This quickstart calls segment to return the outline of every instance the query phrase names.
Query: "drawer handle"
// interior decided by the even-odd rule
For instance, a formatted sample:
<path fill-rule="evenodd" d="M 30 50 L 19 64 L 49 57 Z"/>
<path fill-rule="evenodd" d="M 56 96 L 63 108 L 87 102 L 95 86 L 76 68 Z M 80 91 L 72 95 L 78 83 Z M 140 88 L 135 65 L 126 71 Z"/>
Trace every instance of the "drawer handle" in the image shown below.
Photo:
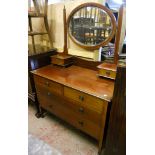
<path fill-rule="evenodd" d="M 110 76 L 110 72 L 107 71 L 106 74 L 106 76 Z"/>
<path fill-rule="evenodd" d="M 46 94 L 49 96 L 51 96 L 51 93 L 49 92 Z"/>
<path fill-rule="evenodd" d="M 79 99 L 82 101 L 84 101 L 84 97 L 83 96 L 79 96 Z"/>
<path fill-rule="evenodd" d="M 82 127 L 84 124 L 84 122 L 82 121 L 78 121 L 78 122 Z"/>
<path fill-rule="evenodd" d="M 45 85 L 49 86 L 49 82 L 47 81 L 46 80 Z"/>
<path fill-rule="evenodd" d="M 84 113 L 84 108 L 80 107 L 79 110 L 79 112 Z"/>

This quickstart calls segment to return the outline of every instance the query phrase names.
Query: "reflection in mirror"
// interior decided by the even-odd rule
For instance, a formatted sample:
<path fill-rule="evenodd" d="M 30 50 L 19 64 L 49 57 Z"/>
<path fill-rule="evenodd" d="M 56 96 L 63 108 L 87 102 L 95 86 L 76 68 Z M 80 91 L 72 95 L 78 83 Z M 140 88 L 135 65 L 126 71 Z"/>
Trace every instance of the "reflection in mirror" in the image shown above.
<path fill-rule="evenodd" d="M 109 15 L 103 10 L 99 8 L 92 6 L 88 6 L 90 7 L 86 7 L 82 8 L 75 13 L 74 14 L 71 19 L 69 23 L 69 32 L 72 37 L 78 42 L 81 44 L 88 46 L 93 46 L 99 44 L 107 39 L 111 35 L 113 27 L 111 19 Z"/>

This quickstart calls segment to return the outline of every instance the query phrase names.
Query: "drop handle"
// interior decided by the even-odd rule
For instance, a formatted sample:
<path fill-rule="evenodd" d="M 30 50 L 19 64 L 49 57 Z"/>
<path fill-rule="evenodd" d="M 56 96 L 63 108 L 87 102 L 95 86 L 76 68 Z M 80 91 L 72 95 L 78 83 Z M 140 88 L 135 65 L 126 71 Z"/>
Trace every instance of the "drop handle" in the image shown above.
<path fill-rule="evenodd" d="M 84 113 L 84 108 L 80 107 L 79 110 L 79 112 Z"/>
<path fill-rule="evenodd" d="M 110 72 L 108 71 L 106 71 L 106 76 L 110 76 Z"/>
<path fill-rule="evenodd" d="M 84 101 L 84 97 L 83 96 L 79 96 L 79 99 L 82 101 Z"/>
<path fill-rule="evenodd" d="M 49 96 L 51 96 L 51 93 L 49 92 L 46 94 Z"/>
<path fill-rule="evenodd" d="M 49 86 L 49 82 L 47 81 L 46 80 L 45 85 Z"/>
<path fill-rule="evenodd" d="M 84 124 L 84 122 L 82 121 L 78 121 L 78 122 L 82 127 Z"/>

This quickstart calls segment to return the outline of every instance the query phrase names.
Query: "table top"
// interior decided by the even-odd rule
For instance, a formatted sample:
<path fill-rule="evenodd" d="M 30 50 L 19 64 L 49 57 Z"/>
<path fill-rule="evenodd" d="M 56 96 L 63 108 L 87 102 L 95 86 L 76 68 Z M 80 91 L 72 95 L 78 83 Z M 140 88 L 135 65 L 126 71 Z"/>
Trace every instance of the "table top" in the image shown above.
<path fill-rule="evenodd" d="M 56 66 L 51 64 L 51 65 L 46 66 L 33 71 L 30 71 L 35 75 L 37 75 L 48 79 L 64 85 L 83 92 L 99 98 L 103 99 L 107 101 L 111 101 L 113 96 L 114 85 L 114 81 L 109 79 L 102 78 L 97 76 L 97 71 L 96 71 L 73 65 L 69 67 L 65 68 L 65 67 Z"/>

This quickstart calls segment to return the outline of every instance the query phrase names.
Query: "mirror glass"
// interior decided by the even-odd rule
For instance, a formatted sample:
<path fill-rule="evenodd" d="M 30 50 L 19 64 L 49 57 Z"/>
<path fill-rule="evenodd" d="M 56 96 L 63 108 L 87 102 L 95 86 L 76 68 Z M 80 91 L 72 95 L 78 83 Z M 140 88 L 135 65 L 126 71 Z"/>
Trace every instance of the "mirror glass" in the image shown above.
<path fill-rule="evenodd" d="M 104 10 L 94 6 L 87 6 L 89 7 L 84 7 L 78 10 L 74 13 L 70 19 L 69 24 L 69 34 L 73 40 L 79 44 L 86 46 L 95 46 L 105 41 L 109 38 L 111 34 L 113 29 L 113 25 L 111 19 L 111 18 Z"/>

